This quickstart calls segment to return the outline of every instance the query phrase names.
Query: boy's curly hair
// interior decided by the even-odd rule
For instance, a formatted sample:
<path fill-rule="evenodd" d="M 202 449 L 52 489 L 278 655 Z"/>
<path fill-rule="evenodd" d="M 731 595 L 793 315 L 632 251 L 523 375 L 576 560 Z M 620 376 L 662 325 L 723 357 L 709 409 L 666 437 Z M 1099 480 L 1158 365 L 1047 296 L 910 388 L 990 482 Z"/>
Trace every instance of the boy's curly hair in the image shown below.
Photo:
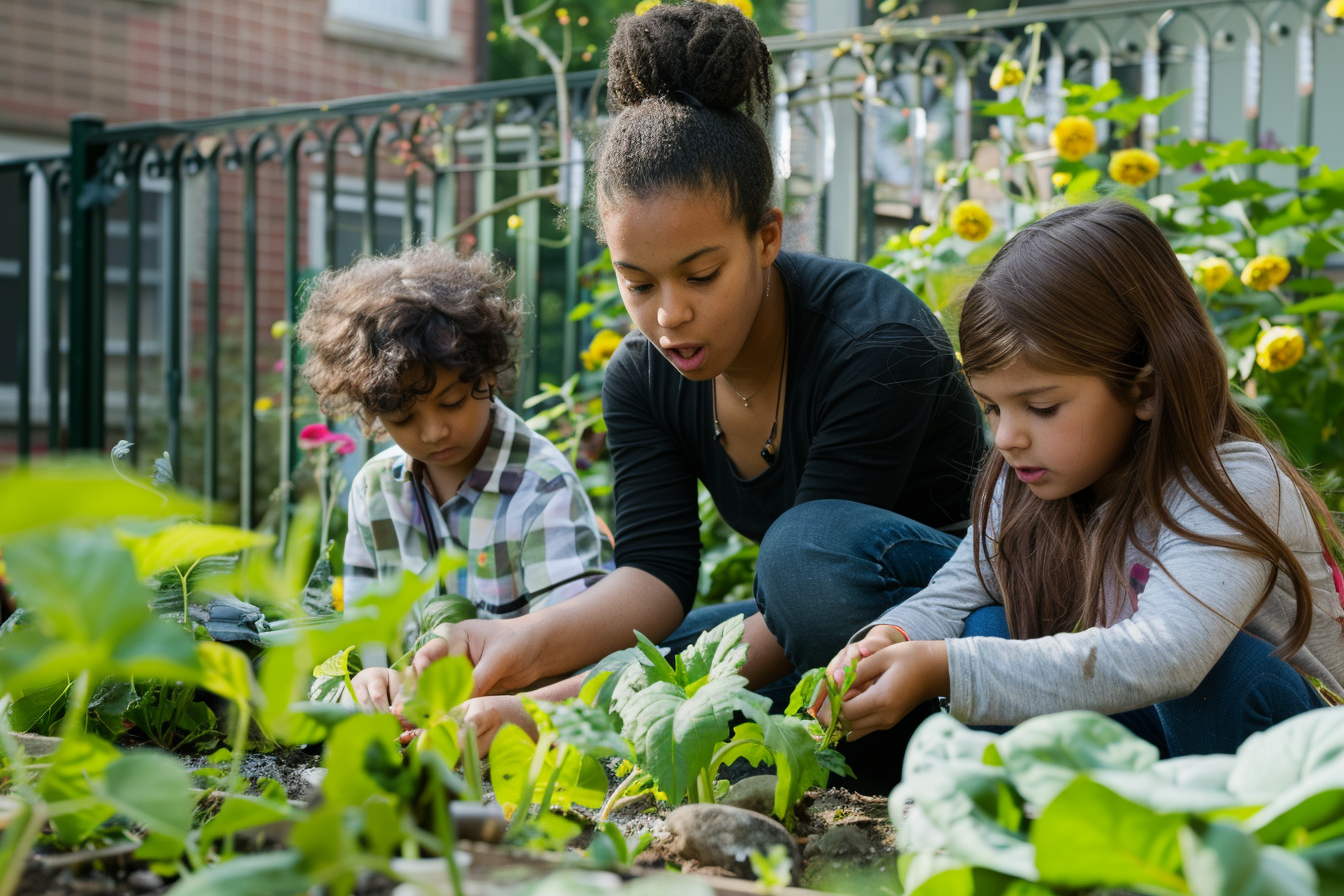
<path fill-rule="evenodd" d="M 321 411 L 332 416 L 356 415 L 367 431 L 373 429 L 378 417 L 403 411 L 434 388 L 436 367 L 455 369 L 480 398 L 486 390 L 481 378 L 493 374 L 505 393 L 513 384 L 515 344 L 523 326 L 522 303 L 505 295 L 511 274 L 484 254 L 461 258 L 451 250 L 429 242 L 391 257 L 364 257 L 344 269 L 324 271 L 315 282 L 306 309 L 295 328 L 296 339 L 308 352 L 302 371 L 316 393 Z"/>

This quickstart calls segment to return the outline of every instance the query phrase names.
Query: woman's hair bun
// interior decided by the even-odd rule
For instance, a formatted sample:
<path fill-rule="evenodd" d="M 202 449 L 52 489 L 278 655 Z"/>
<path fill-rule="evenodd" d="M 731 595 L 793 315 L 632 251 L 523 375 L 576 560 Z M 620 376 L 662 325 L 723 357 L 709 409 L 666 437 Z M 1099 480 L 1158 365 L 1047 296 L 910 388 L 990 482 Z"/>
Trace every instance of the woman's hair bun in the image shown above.
<path fill-rule="evenodd" d="M 659 5 L 640 15 L 628 14 L 620 19 L 608 49 L 608 104 L 614 111 L 658 96 L 684 102 L 677 94 L 678 90 L 711 109 L 730 110 L 745 105 L 749 115 L 768 100 L 770 55 L 754 22 L 733 5 L 694 0 L 678 5 Z"/>

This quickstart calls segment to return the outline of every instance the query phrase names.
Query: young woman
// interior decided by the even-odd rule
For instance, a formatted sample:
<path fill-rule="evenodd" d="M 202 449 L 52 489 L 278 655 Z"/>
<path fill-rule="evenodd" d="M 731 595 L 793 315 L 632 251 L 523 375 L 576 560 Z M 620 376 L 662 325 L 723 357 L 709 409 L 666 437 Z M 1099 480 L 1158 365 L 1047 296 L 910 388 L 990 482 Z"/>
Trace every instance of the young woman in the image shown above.
<path fill-rule="evenodd" d="M 770 57 L 754 24 L 732 6 L 695 2 L 622 18 L 609 49 L 609 105 L 615 115 L 595 149 L 595 208 L 627 310 L 637 327 L 613 357 L 604 385 L 604 414 L 615 472 L 617 570 L 573 602 L 527 617 L 536 635 L 524 644 L 488 622 L 459 626 L 449 643 L 434 644 L 417 663 L 458 651 L 477 661 L 477 690 L 488 693 L 580 667 L 633 642 L 632 629 L 675 648 L 727 615 L 763 609 L 747 622 L 747 678 L 763 686 L 792 670 L 825 664 L 858 626 L 922 586 L 949 557 L 967 523 L 974 470 L 984 450 L 980 416 L 940 323 L 913 294 L 884 274 L 858 264 L 780 252 L 783 213 L 772 205 L 773 158 L 758 116 L 770 108 Z M 696 480 L 705 484 L 731 527 L 761 544 L 754 603 L 688 614 L 695 596 L 700 550 Z M 527 720 L 517 707 L 504 700 L 489 704 L 510 720 Z M 555 698 L 573 689 L 567 685 L 538 693 Z M 547 627 L 551 615 L 569 620 Z"/>
<path fill-rule="evenodd" d="M 1340 534 L 1322 500 L 1231 397 L 1224 352 L 1183 270 L 1159 228 L 1131 205 L 1108 202 L 1065 208 L 1023 230 L 1000 251 L 967 296 L 959 328 L 964 369 L 987 414 L 997 450 L 977 482 L 972 531 L 926 589 L 883 615 L 832 661 L 831 675 L 859 656 L 858 677 L 843 706 L 855 737 L 890 727 L 927 698 L 946 695 L 952 714 L 967 724 L 1001 726 L 1053 711 L 1088 709 L 1112 715 L 1168 755 L 1234 751 L 1247 735 L 1332 700 L 1344 678 L 1344 584 L 1330 551 L 1341 546 Z"/>

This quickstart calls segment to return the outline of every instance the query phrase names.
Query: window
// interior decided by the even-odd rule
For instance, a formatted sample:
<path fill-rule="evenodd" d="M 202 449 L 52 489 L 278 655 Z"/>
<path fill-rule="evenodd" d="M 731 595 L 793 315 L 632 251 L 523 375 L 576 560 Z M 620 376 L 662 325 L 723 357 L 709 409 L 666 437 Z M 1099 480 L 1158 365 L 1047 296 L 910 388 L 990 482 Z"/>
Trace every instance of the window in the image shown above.
<path fill-rule="evenodd" d="M 329 0 L 328 14 L 323 27 L 323 34 L 330 38 L 391 51 L 407 53 L 455 62 L 463 58 L 465 43 L 461 36 L 453 33 L 450 27 L 451 0 Z"/>

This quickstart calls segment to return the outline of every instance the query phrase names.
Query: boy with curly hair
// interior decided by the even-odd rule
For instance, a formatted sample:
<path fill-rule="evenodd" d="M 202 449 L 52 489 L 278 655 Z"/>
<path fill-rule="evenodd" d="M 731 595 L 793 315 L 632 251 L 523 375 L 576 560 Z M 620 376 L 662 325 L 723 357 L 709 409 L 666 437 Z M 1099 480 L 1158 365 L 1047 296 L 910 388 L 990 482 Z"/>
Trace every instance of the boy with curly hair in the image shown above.
<path fill-rule="evenodd" d="M 455 582 L 441 583 L 418 604 L 406 628 L 407 650 L 432 633 L 445 636 L 454 593 L 469 600 L 480 618 L 515 619 L 568 600 L 602 576 L 608 563 L 600 524 L 576 474 L 561 452 L 495 397 L 511 385 L 522 318 L 520 302 L 505 297 L 509 275 L 482 255 L 464 259 L 447 249 L 429 243 L 391 257 L 369 257 L 320 275 L 295 334 L 308 355 L 303 370 L 325 414 L 357 416 L 367 434 L 383 430 L 396 444 L 369 460 L 352 482 L 349 499 L 349 530 L 344 550 L 346 605 L 355 604 L 378 580 L 423 571 L 442 549 L 459 552 L 464 560 Z M 390 710 L 402 684 L 379 651 L 363 650 L 363 668 L 352 681 L 356 699 L 365 709 Z"/>

